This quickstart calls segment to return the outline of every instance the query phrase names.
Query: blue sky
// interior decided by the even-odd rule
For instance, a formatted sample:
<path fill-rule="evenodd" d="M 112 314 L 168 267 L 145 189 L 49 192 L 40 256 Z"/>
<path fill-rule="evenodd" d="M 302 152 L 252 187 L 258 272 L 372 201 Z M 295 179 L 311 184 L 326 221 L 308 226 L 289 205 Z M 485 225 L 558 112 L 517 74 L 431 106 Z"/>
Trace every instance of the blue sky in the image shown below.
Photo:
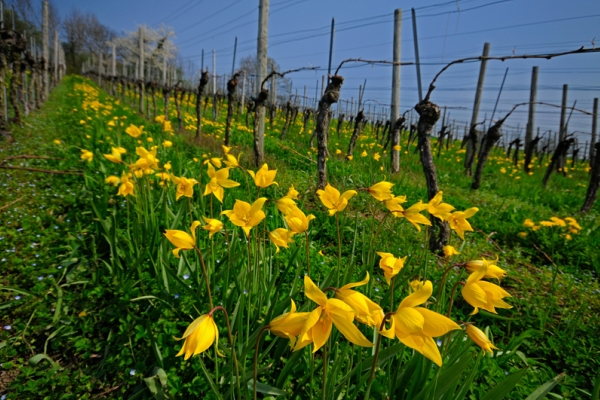
<path fill-rule="evenodd" d="M 323 70 L 302 72 L 289 76 L 301 95 L 306 85 L 308 95 L 314 97 L 316 86 L 327 68 L 331 18 L 335 18 L 336 26 L 333 65 L 349 57 L 379 60 L 392 60 L 393 9 L 403 8 L 402 47 L 402 61 L 415 61 L 410 7 L 416 8 L 424 89 L 443 65 L 453 59 L 480 55 L 485 42 L 491 43 L 491 55 L 530 54 L 571 50 L 582 46 L 591 47 L 594 38 L 600 48 L 600 2 L 596 0 L 563 1 L 559 0 L 413 0 L 407 1 L 272 0 L 269 22 L 269 56 L 275 59 L 283 70 L 306 66 L 321 66 Z M 173 27 L 176 33 L 176 43 L 184 60 L 200 64 L 200 53 L 204 49 L 207 64 L 213 48 L 217 55 L 217 73 L 231 72 L 234 40 L 238 38 L 237 59 L 256 52 L 258 13 L 258 0 L 168 0 L 108 0 L 102 1 L 54 0 L 62 17 L 74 7 L 95 13 L 101 21 L 119 33 L 134 30 L 139 23 L 157 27 L 161 22 Z M 491 115 L 505 70 L 509 69 L 495 119 L 507 112 L 513 104 L 528 101 L 532 66 L 539 65 L 538 101 L 560 104 L 563 84 L 569 84 L 569 105 L 577 100 L 577 107 L 591 111 L 594 97 L 600 97 L 600 54 L 585 54 L 546 60 L 489 61 L 479 119 Z M 455 65 L 440 77 L 431 101 L 449 108 L 450 119 L 462 124 L 470 119 L 479 67 L 478 63 Z M 391 94 L 391 67 L 349 64 L 340 73 L 345 79 L 341 95 L 343 100 L 357 99 L 359 85 L 367 80 L 365 96 L 373 108 L 377 104 L 389 105 Z M 418 100 L 415 66 L 404 66 L 401 73 L 401 111 L 413 107 Z M 542 131 L 559 129 L 559 109 L 537 106 L 536 124 Z M 592 117 L 574 112 L 569 125 L 569 131 L 580 131 L 580 142 L 589 139 Z M 526 124 L 527 107 L 522 107 L 506 123 L 507 131 Z"/>

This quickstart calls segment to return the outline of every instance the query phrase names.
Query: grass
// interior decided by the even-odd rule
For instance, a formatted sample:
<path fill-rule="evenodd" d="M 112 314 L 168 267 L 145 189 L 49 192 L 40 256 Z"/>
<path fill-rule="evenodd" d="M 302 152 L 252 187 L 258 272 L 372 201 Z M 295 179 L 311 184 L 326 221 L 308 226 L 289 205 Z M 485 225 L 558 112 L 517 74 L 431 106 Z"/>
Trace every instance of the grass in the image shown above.
<path fill-rule="evenodd" d="M 215 317 L 221 332 L 220 348 L 228 355 L 222 362 L 213 352 L 185 362 L 175 356 L 180 346 L 172 337 L 180 337 L 191 319 L 207 311 L 204 283 L 197 258 L 188 254 L 178 260 L 171 255 L 172 245 L 161 236 L 165 229 L 188 230 L 191 220 L 232 208 L 235 198 L 255 199 L 254 187 L 241 170 L 231 171 L 231 178 L 243 184 L 239 188 L 227 189 L 224 205 L 198 193 L 207 181 L 203 159 L 220 155 L 225 105 L 216 124 L 206 120 L 200 147 L 190 145 L 193 134 L 185 131 L 172 136 L 159 124 L 146 121 L 126 104 L 114 101 L 101 91 L 97 98 L 75 88 L 85 80 L 69 76 L 54 92 L 42 110 L 29 116 L 13 133 L 15 143 L 0 143 L 1 158 L 23 155 L 49 156 L 58 159 L 18 159 L 9 165 L 67 171 L 84 171 L 84 176 L 40 174 L 19 170 L 2 171 L 0 205 L 12 204 L 0 211 L 0 310 L 0 363 L 0 393 L 16 398 L 84 398 L 107 397 L 126 398 L 215 396 L 211 385 L 227 392 L 227 378 L 233 376 L 232 356 L 221 314 Z M 586 165 L 580 162 L 565 175 L 554 174 L 545 190 L 541 184 L 545 162 L 529 176 L 510 163 L 498 149 L 488 161 L 481 189 L 473 192 L 462 168 L 463 153 L 455 142 L 435 160 L 444 200 L 460 210 L 475 206 L 481 209 L 470 221 L 475 229 L 463 242 L 454 234 L 451 243 L 461 251 L 457 260 L 499 257 L 498 265 L 510 273 L 501 283 L 511 294 L 512 310 L 501 310 L 499 316 L 483 312 L 470 318 L 471 307 L 458 297 L 453 308 L 455 321 L 475 320 L 501 350 L 493 357 L 481 357 L 473 345 L 464 351 L 474 356 L 469 370 L 478 371 L 468 387 L 469 398 L 481 398 L 496 385 L 521 370 L 525 374 L 511 393 L 511 398 L 523 398 L 563 371 L 567 375 L 551 393 L 558 398 L 590 398 L 600 361 L 598 274 L 600 270 L 600 223 L 598 203 L 587 216 L 578 213 L 587 185 Z M 237 332 L 235 349 L 245 372 L 250 374 L 257 329 L 285 310 L 291 297 L 307 312 L 311 306 L 300 292 L 305 262 L 304 239 L 297 235 L 295 244 L 275 255 L 273 246 L 255 245 L 248 260 L 243 234 L 227 224 L 227 232 L 216 241 L 201 240 L 216 304 L 223 303 Z M 388 288 L 378 268 L 377 250 L 409 257 L 397 285 L 396 306 L 407 281 L 420 276 L 439 282 L 448 263 L 423 249 L 426 233 L 401 220 L 385 217 L 385 209 L 362 194 L 353 198 L 341 218 L 343 275 L 355 283 L 368 271 L 372 278 L 365 293 L 382 305 L 389 301 Z M 309 132 L 301 133 L 300 115 L 283 142 L 277 139 L 283 123 L 280 116 L 267 131 L 265 150 L 269 167 L 277 169 L 278 187 L 265 188 L 260 194 L 278 200 L 292 183 L 300 193 L 299 207 L 317 218 L 311 223 L 309 252 L 315 283 L 326 281 L 337 265 L 337 229 L 315 194 L 316 151 L 309 146 Z M 342 190 L 365 188 L 384 178 L 394 183 L 394 194 L 408 196 L 408 206 L 427 196 L 418 155 L 402 135 L 401 174 L 388 175 L 388 160 L 367 126 L 349 163 L 343 159 L 352 128 L 345 128 L 339 139 L 332 132 L 328 168 L 332 185 Z M 159 145 L 161 165 L 170 160 L 175 176 L 195 177 L 200 181 L 190 202 L 175 200 L 174 189 L 166 190 L 141 181 L 136 201 L 123 198 L 103 182 L 106 175 L 120 175 L 120 167 L 101 159 L 115 143 L 127 147 L 131 163 L 136 142 L 122 131 L 129 124 L 144 125 L 148 135 L 140 137 L 144 146 Z M 285 340 L 266 334 L 259 359 L 259 382 L 302 398 L 307 393 L 320 394 L 321 352 L 313 359 L 307 351 L 291 353 Z M 330 370 L 330 393 L 363 393 L 359 374 L 343 380 L 343 370 L 372 354 L 341 344 L 331 348 L 345 362 Z M 242 152 L 241 165 L 251 166 L 251 134 L 239 118 L 232 133 L 235 154 Z M 575 217 L 582 229 L 568 240 L 566 227 L 525 228 L 522 223 L 529 218 L 537 224 L 552 217 Z M 390 372 L 384 363 L 373 379 L 372 397 L 390 390 Z M 245 277 L 234 272 L 253 261 L 269 280 L 240 283 Z M 267 230 L 282 226 L 283 221 L 273 204 L 268 203 Z M 412 357 L 409 350 L 391 359 L 427 366 L 422 357 Z M 80 160 L 81 149 L 94 150 L 95 160 L 90 164 Z M 467 276 L 450 273 L 450 286 Z M 428 371 L 418 382 L 438 381 Z M 254 301 L 239 289 L 246 284 Z M 383 347 L 389 352 L 397 342 L 388 341 Z M 173 148 L 162 147 L 163 140 L 173 141 Z M 116 115 L 116 128 L 105 124 Z M 447 358 L 448 369 L 459 367 Z M 257 317 L 250 324 L 241 318 Z M 195 123 L 190 115 L 184 125 Z M 371 240 L 374 225 L 378 234 Z M 374 161 L 376 151 L 383 157 Z"/>

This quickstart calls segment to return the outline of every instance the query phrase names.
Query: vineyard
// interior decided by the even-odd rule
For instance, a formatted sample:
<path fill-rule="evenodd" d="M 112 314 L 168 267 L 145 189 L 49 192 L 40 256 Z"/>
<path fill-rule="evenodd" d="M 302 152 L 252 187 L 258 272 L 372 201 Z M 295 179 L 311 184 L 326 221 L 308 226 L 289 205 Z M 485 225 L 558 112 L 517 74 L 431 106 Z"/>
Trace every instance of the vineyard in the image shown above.
<path fill-rule="evenodd" d="M 52 65 L 29 53 L 16 30 L 2 29 L 2 108 L 0 158 L 0 399 L 74 398 L 341 399 L 598 399 L 600 395 L 600 282 L 600 205 L 595 201 L 600 183 L 600 143 L 591 142 L 578 159 L 576 138 L 562 131 L 554 141 L 531 135 L 520 155 L 521 139 L 503 140 L 503 125 L 519 107 L 542 102 L 519 103 L 490 122 L 474 124 L 461 136 L 447 124 L 444 108 L 434 103 L 437 76 L 465 59 L 449 62 L 434 78 L 419 103 L 401 114 L 398 106 L 389 113 L 368 112 L 362 97 L 348 110 L 341 101 L 345 68 L 355 64 L 400 67 L 399 61 L 348 59 L 333 67 L 314 103 L 291 95 L 278 102 L 275 81 L 317 68 L 310 66 L 255 75 L 256 95 L 247 94 L 245 71 L 233 72 L 219 89 L 214 76 L 204 69 L 194 80 L 177 79 L 177 68 L 158 70 L 159 46 L 148 55 L 147 68 L 118 71 L 114 44 L 111 70 L 83 61 L 81 70 L 68 75 L 65 57 L 56 47 Z M 524 58 L 588 57 L 598 49 L 582 48 L 561 52 L 512 57 L 515 63 Z M 140 29 L 129 50 L 141 43 L 137 56 L 144 66 L 144 31 Z M 597 118 L 597 102 L 593 113 L 563 103 L 561 113 L 577 112 Z"/>

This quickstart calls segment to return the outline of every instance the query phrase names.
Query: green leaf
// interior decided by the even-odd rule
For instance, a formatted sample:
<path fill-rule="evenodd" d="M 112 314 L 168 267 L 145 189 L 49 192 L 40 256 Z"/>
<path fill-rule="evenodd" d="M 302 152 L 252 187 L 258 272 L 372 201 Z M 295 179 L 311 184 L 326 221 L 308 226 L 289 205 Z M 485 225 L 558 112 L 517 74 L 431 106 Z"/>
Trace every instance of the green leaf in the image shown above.
<path fill-rule="evenodd" d="M 53 367 L 57 367 L 58 365 L 57 363 L 52 360 L 49 356 L 43 353 L 41 353 L 35 355 L 28 360 L 28 363 L 33 366 L 35 366 L 43 360 L 47 360 Z"/>
<path fill-rule="evenodd" d="M 24 295 L 37 296 L 33 293 L 19 288 L 5 286 L 0 286 L 0 290 L 4 290 L 13 291 L 17 293 L 24 294 Z"/>
<path fill-rule="evenodd" d="M 436 399 L 445 394 L 461 376 L 465 370 L 470 364 L 473 359 L 473 356 L 465 356 L 457 362 L 449 367 L 443 372 L 439 376 L 436 384 L 435 380 L 430 382 L 419 394 L 414 400 L 423 399 L 430 391 L 431 384 L 435 384 L 435 395 L 432 397 Z"/>
<path fill-rule="evenodd" d="M 282 390 L 275 387 L 270 386 L 260 382 L 257 382 L 256 387 L 257 385 L 257 392 L 261 393 L 276 396 L 285 395 L 289 394 Z M 254 390 L 254 383 L 253 379 L 250 379 L 247 383 L 248 388 L 252 391 Z"/>
<path fill-rule="evenodd" d="M 599 400 L 600 398 L 600 375 L 599 373 L 595 380 L 594 385 L 594 387 L 592 393 L 592 400 Z"/>
<path fill-rule="evenodd" d="M 500 400 L 507 396 L 517 384 L 520 380 L 525 374 L 529 368 L 524 368 L 510 375 L 501 382 L 499 383 L 493 388 L 482 398 L 479 400 Z"/>
<path fill-rule="evenodd" d="M 565 373 L 562 373 L 557 376 L 551 380 L 545 383 L 539 387 L 532 393 L 525 400 L 537 400 L 545 398 L 548 393 L 561 381 L 563 380 L 566 375 Z"/>
<path fill-rule="evenodd" d="M 223 400 L 223 398 L 218 389 L 218 388 L 213 380 L 210 375 L 202 359 L 200 358 L 199 357 L 200 365 L 203 371 L 212 390 L 219 400 Z"/>

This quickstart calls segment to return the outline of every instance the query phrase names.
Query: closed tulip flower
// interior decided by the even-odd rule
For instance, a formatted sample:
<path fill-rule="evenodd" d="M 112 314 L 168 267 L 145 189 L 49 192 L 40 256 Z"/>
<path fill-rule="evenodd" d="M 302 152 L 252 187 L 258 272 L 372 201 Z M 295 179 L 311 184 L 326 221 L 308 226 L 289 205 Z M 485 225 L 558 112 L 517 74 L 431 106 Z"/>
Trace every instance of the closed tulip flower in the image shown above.
<path fill-rule="evenodd" d="M 483 331 L 476 327 L 472 324 L 468 324 L 466 327 L 466 331 L 469 337 L 479 346 L 485 351 L 490 352 L 488 353 L 493 354 L 493 349 L 499 349 L 495 347 L 491 341 Z"/>
<path fill-rule="evenodd" d="M 91 163 L 93 160 L 93 156 L 94 156 L 92 152 L 88 150 L 84 150 L 82 149 L 81 151 L 82 153 L 80 158 L 83 160 L 88 161 L 86 162 Z"/>
<path fill-rule="evenodd" d="M 220 232 L 223 228 L 223 224 L 220 220 L 211 218 L 207 218 L 203 216 L 204 222 L 205 220 L 206 225 L 202 226 L 202 229 L 207 230 L 209 233 L 209 238 L 213 238 L 211 237 L 216 233 Z"/>
<path fill-rule="evenodd" d="M 368 283 L 369 279 L 368 271 L 365 278 L 361 281 L 347 284 L 336 290 L 335 297 L 349 305 L 355 313 L 355 318 L 360 322 L 367 325 L 378 328 L 381 324 L 384 314 L 381 307 L 366 296 L 361 293 L 351 289 L 355 287 L 362 286 Z"/>
<path fill-rule="evenodd" d="M 292 231 L 288 230 L 284 228 L 278 228 L 273 231 L 269 233 L 269 237 L 272 242 L 276 247 L 276 253 L 280 252 L 280 247 L 288 248 L 289 243 L 293 243 L 293 237 L 296 233 Z"/>
<path fill-rule="evenodd" d="M 386 181 L 382 181 L 375 184 L 368 189 L 369 193 L 378 201 L 384 201 L 392 199 L 394 197 L 390 189 L 395 185 L 394 184 Z"/>
<path fill-rule="evenodd" d="M 192 224 L 190 228 L 191 235 L 184 231 L 176 230 L 165 230 L 165 236 L 176 248 L 172 250 L 174 255 L 177 259 L 180 257 L 179 252 L 182 250 L 190 250 L 196 248 L 196 236 L 195 231 L 199 225 L 201 225 L 200 221 L 195 220 Z"/>
<path fill-rule="evenodd" d="M 466 269 L 471 273 L 472 273 L 480 269 L 485 265 L 487 268 L 487 272 L 484 276 L 484 278 L 494 278 L 498 279 L 503 278 L 507 276 L 507 272 L 494 264 L 499 260 L 490 260 L 482 259 L 480 260 L 471 260 L 466 263 Z"/>
<path fill-rule="evenodd" d="M 113 147 L 111 150 L 111 154 L 103 154 L 104 157 L 108 160 L 114 163 L 120 163 L 124 162 L 122 160 L 121 153 L 118 148 Z"/>
<path fill-rule="evenodd" d="M 131 123 L 129 127 L 125 129 L 125 132 L 130 136 L 134 138 L 137 138 L 143 134 L 143 132 L 144 126 L 142 126 L 138 127 L 132 124 Z"/>
<path fill-rule="evenodd" d="M 211 314 L 205 314 L 196 319 L 189 325 L 181 339 L 175 339 L 179 340 L 185 339 L 183 347 L 176 356 L 184 355 L 184 360 L 186 360 L 205 351 L 209 348 L 216 342 L 218 346 L 218 338 L 219 334 L 218 329 Z"/>
<path fill-rule="evenodd" d="M 382 270 L 384 271 L 384 275 L 389 286 L 391 279 L 401 271 L 404 266 L 405 261 L 408 257 L 401 258 L 397 258 L 392 255 L 394 254 L 383 252 L 376 252 L 381 257 L 379 265 Z"/>
<path fill-rule="evenodd" d="M 117 194 L 125 197 L 129 195 L 134 196 L 135 196 L 134 189 L 135 191 L 135 186 L 134 184 L 127 173 L 123 172 L 121 179 L 121 183 Z"/>
<path fill-rule="evenodd" d="M 297 207 L 293 207 L 285 217 L 286 222 L 287 222 L 290 229 L 296 233 L 303 233 L 307 231 L 309 227 L 309 222 L 317 217 L 311 214 L 307 216 Z"/>

